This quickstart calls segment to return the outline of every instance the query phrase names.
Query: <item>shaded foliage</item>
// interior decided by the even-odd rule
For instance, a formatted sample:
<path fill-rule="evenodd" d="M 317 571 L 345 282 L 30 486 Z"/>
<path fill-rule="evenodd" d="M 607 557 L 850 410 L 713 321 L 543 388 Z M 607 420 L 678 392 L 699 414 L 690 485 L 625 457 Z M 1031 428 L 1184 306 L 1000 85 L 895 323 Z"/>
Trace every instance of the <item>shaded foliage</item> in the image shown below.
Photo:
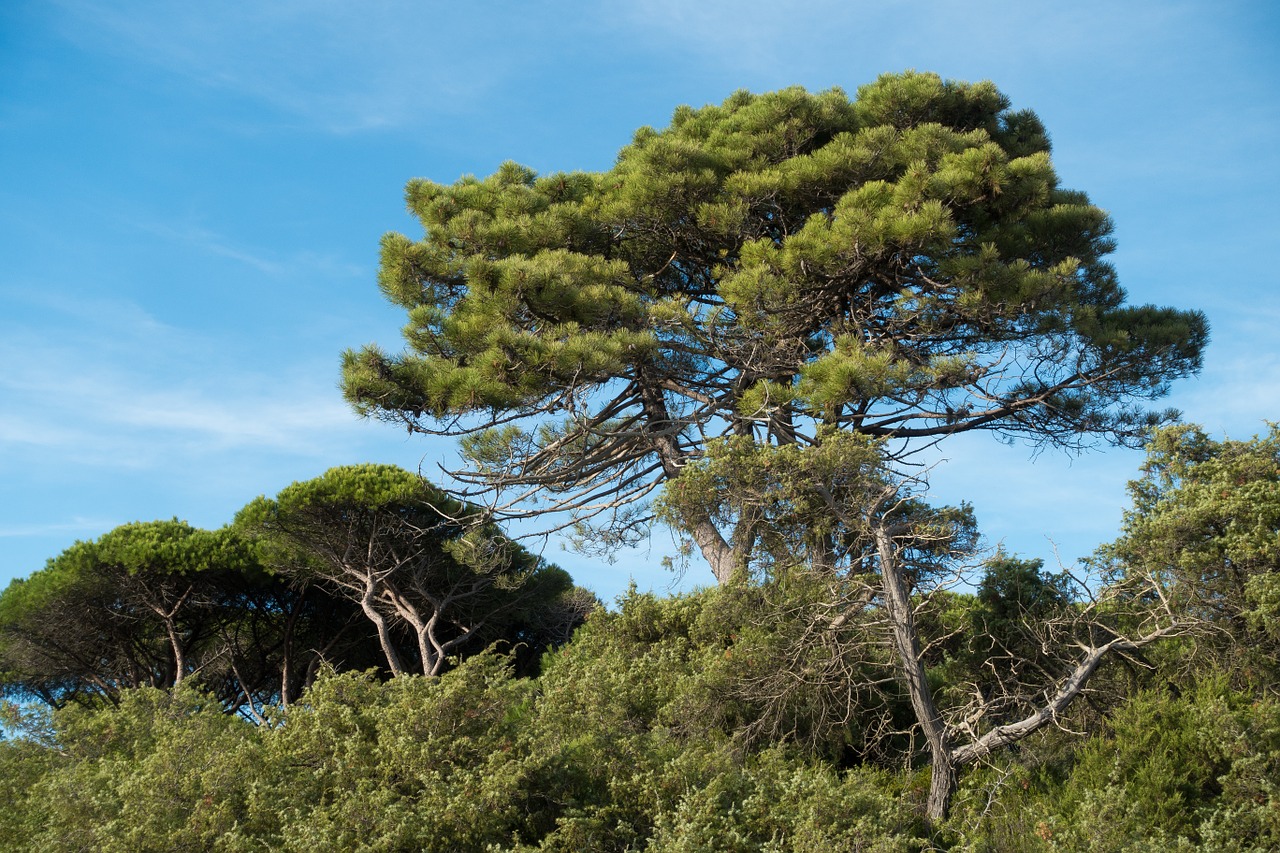
<path fill-rule="evenodd" d="M 317 583 L 357 604 L 377 633 L 388 671 L 395 676 L 411 669 L 430 675 L 442 673 L 452 655 L 479 650 L 498 639 L 523 648 L 528 663 L 552 644 L 564 642 L 594 603 L 594 597 L 574 589 L 567 574 L 517 545 L 470 507 L 452 500 L 418 476 L 391 465 L 369 465 L 334 468 L 317 478 L 288 486 L 274 499 L 260 498 L 240 511 L 235 524 L 262 544 L 265 561 L 275 570 L 304 584 Z"/>
<path fill-rule="evenodd" d="M 115 701 L 123 688 L 170 687 L 195 674 L 227 707 L 252 709 L 296 696 L 312 676 L 323 654 L 355 666 L 367 665 L 367 642 L 350 631 L 351 609 L 318 590 L 293 585 L 265 569 L 254 546 L 231 530 L 203 531 L 177 520 L 124 525 L 91 542 L 78 542 L 31 577 L 13 582 L 0 598 L 0 662 L 7 691 L 36 695 L 50 703 Z"/>
<path fill-rule="evenodd" d="M 123 691 L 145 686 L 166 689 L 194 677 L 225 708 L 262 721 L 269 706 L 288 706 L 313 682 L 321 667 L 362 670 L 386 662 L 386 639 L 394 652 L 436 674 L 448 665 L 449 655 L 477 651 L 498 640 L 512 648 L 523 671 L 533 672 L 542 653 L 566 640 L 596 603 L 590 593 L 573 588 L 566 574 L 518 548 L 493 528 L 476 528 L 461 520 L 451 528 L 423 497 L 438 494 L 414 476 L 398 469 L 356 468 L 284 492 L 284 504 L 260 499 L 242 511 L 237 527 L 206 532 L 176 520 L 123 525 L 93 541 L 77 543 L 28 578 L 14 581 L 0 596 L 0 689 L 16 698 L 36 697 L 53 706 L 118 702 Z M 390 553 L 399 563 L 366 563 L 366 572 L 379 573 L 374 590 L 377 606 L 399 620 L 381 639 L 359 597 L 352 597 L 333 561 L 339 537 L 348 544 L 363 535 L 366 560 Z M 438 603 L 429 632 L 437 646 L 420 643 L 413 624 L 396 608 L 404 604 Z M 357 491 L 392 480 L 391 492 Z M 355 492 L 323 491 L 335 484 L 357 487 Z"/>
<path fill-rule="evenodd" d="M 516 677 L 511 657 L 489 651 L 472 656 L 439 677 L 408 676 L 383 682 L 369 674 L 324 672 L 299 700 L 258 727 L 224 713 L 218 700 L 185 683 L 174 690 L 125 690 L 115 705 L 6 716 L 11 738 L 0 742 L 0 847 L 17 850 L 199 850 L 658 851 L 1163 850 L 1265 851 L 1280 843 L 1280 706 L 1231 689 L 1224 674 L 1208 671 L 1182 695 L 1144 690 L 1121 702 L 1104 727 L 1087 740 L 1048 728 L 978 768 L 961 782 L 951 818 L 931 831 L 920 818 L 929 779 L 911 767 L 871 756 L 840 766 L 795 738 L 754 739 L 743 734 L 755 710 L 728 686 L 740 675 L 723 652 L 755 648 L 735 638 L 750 607 L 720 591 L 665 600 L 631 593 L 614 613 L 597 611 L 569 644 L 549 656 L 538 679 Z"/>

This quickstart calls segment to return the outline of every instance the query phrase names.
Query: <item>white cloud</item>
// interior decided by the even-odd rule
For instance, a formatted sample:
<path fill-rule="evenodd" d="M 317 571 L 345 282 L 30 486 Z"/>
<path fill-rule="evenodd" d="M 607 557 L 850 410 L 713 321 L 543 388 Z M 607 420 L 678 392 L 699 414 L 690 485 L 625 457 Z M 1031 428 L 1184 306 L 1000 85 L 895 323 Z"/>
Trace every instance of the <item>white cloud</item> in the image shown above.
<path fill-rule="evenodd" d="M 81 431 L 52 423 L 47 420 L 29 415 L 10 412 L 0 415 L 0 447 L 15 447 L 19 446 L 56 448 L 69 446 L 83 440 L 84 435 Z"/>
<path fill-rule="evenodd" d="M 619 4 L 620 22 L 626 29 L 656 34 L 662 41 L 696 45 L 713 63 L 761 71 L 777 65 L 780 50 L 794 54 L 796 48 L 791 40 L 797 30 L 808 30 L 814 16 L 825 17 L 839 5 L 825 2 L 789 8 L 786 15 L 779 15 L 776 4 L 722 0 L 687 4 L 681 0 L 639 0 L 630 3 Z"/>
<path fill-rule="evenodd" d="M 959 4 L 938 0 L 916 0 L 868 4 L 819 0 L 782 6 L 763 0 L 705 0 L 696 4 L 679 0 L 636 0 L 616 7 L 623 27 L 649 35 L 655 45 L 672 44 L 712 65 L 773 80 L 778 72 L 793 74 L 833 68 L 857 75 L 841 85 L 856 86 L 870 81 L 872 75 L 914 68 L 964 76 L 977 72 L 980 77 L 1020 65 L 1043 65 L 1105 54 L 1129 55 L 1132 51 L 1116 50 L 1137 36 L 1151 40 L 1168 31 L 1187 11 L 1177 4 L 1144 4 L 1134 9 L 1107 3 L 1079 3 L 1058 7 L 1036 4 L 1017 5 L 989 0 Z"/>
<path fill-rule="evenodd" d="M 246 376 L 206 376 L 175 386 L 164 376 L 125 373 L 112 366 L 68 365 L 70 361 L 84 361 L 74 352 L 32 353 L 49 368 L 10 359 L 23 380 L 0 382 L 0 389 L 14 406 L 0 421 L 0 446 L 56 453 L 61 460 L 99 466 L 147 467 L 162 466 L 172 457 L 205 458 L 229 451 L 263 451 L 320 457 L 361 425 L 341 401 L 335 389 L 307 386 L 280 389 Z M 73 370 L 79 374 L 71 380 L 64 374 Z M 57 390 L 50 400 L 49 389 Z"/>
<path fill-rule="evenodd" d="M 935 464 L 929 475 L 931 500 L 940 503 L 972 502 L 987 547 L 1003 544 L 1007 550 L 1029 557 L 1042 557 L 1052 566 L 1058 557 L 1068 565 L 1117 535 L 1123 511 L 1129 504 L 1124 485 L 1137 475 L 1143 455 L 1134 450 L 1101 448 L 1076 456 L 1051 449 L 1038 453 L 1021 443 L 1006 447 L 986 433 L 951 436 L 930 455 Z"/>
<path fill-rule="evenodd" d="M 1251 353 L 1234 352 L 1219 356 L 1211 346 L 1205 373 L 1171 397 L 1171 404 L 1183 410 L 1185 420 L 1198 424 L 1212 434 L 1233 439 L 1246 439 L 1267 429 L 1264 422 L 1280 420 L 1280 355 L 1262 348 L 1262 339 L 1256 339 L 1259 349 Z"/>
<path fill-rule="evenodd" d="M 137 304 L 126 300 L 101 298 L 70 293 L 57 287 L 42 286 L 42 283 L 31 283 L 26 286 L 11 286 L 0 289 L 0 301 L 14 303 L 60 319 L 54 322 L 64 323 L 69 322 L 87 323 L 98 327 L 115 329 L 124 338 L 151 338 L 175 334 L 176 330 L 160 321 L 153 315 Z M 23 335 L 11 333 L 4 337 L 11 344 Z M 7 378 L 13 382 L 13 372 L 9 370 Z M 43 336 L 39 339 L 32 335 L 31 340 L 44 340 Z"/>

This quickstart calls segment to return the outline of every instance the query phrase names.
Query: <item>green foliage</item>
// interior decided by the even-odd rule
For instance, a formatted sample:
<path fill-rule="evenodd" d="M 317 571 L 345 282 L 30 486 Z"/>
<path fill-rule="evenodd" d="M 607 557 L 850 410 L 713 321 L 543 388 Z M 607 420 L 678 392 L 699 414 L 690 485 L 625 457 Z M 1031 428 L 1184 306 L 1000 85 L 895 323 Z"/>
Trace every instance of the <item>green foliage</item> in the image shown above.
<path fill-rule="evenodd" d="M 901 801 L 901 781 L 892 774 L 866 770 L 852 771 L 841 777 L 827 767 L 796 760 L 773 749 L 747 761 L 743 766 L 728 768 L 703 787 L 689 791 L 672 811 L 663 813 L 647 850 L 669 853 L 729 853 L 833 851 L 909 851 L 922 849 L 922 824 Z"/>
<path fill-rule="evenodd" d="M 971 600 L 950 599 L 951 613 L 941 615 L 938 626 L 930 626 L 925 636 L 953 636 L 941 645 L 949 652 L 937 675 L 952 702 L 976 691 L 986 699 L 985 724 L 1005 723 L 1032 710 L 1041 699 L 1040 691 L 1026 688 L 1026 684 L 1048 684 L 1075 664 L 1077 631 L 1071 627 L 1075 595 L 1072 581 L 1064 574 L 1045 573 L 1042 560 L 1023 560 L 1000 553 L 985 562 L 983 575 Z"/>
<path fill-rule="evenodd" d="M 12 849 L 21 849 L 19 842 L 30 838 L 43 829 L 43 823 L 29 798 L 41 781 L 57 767 L 57 755 L 50 747 L 55 735 L 47 707 L 25 708 L 5 701 L 0 707 L 0 846 Z"/>
<path fill-rule="evenodd" d="M 1280 842 L 1280 794 L 1275 781 L 1280 778 L 1280 708 L 1273 702 L 1255 702 L 1228 689 L 1222 679 L 1206 681 L 1184 698 L 1147 693 L 1132 700 L 1112 718 L 1110 737 L 1092 740 L 1080 751 L 1076 766 L 1047 822 L 1056 841 L 1069 849 L 1112 850 L 1153 850 L 1195 845 L 1214 850 L 1273 850 Z"/>
<path fill-rule="evenodd" d="M 671 807 L 689 787 L 703 784 L 731 760 L 724 734 L 715 730 L 715 722 L 689 712 L 685 698 L 697 682 L 710 653 L 691 640 L 702 605 L 697 597 L 683 596 L 663 601 L 633 593 L 621 601 L 620 613 L 596 612 L 578 632 L 570 645 L 544 663 L 529 733 L 533 790 L 546 825 L 543 850 L 600 849 L 625 849 L 651 833 L 655 814 Z"/>
<path fill-rule="evenodd" d="M 932 831 L 920 820 L 926 780 L 884 752 L 840 765 L 791 736 L 755 740 L 741 736 L 760 709 L 732 687 L 776 664 L 764 636 L 776 629 L 785 648 L 787 619 L 767 624 L 762 590 L 731 587 L 666 599 L 631 592 L 614 612 L 597 611 L 569 644 L 549 656 L 538 679 L 514 678 L 511 658 L 491 651 L 472 656 L 438 678 L 408 676 L 383 682 L 368 673 L 323 673 L 302 698 L 258 727 L 223 712 L 219 701 L 184 684 L 174 691 L 124 690 L 117 705 L 21 715 L 10 705 L 5 717 L 11 736 L 0 744 L 0 847 L 13 850 L 554 851 L 1062 850 L 1139 851 L 1194 849 L 1259 853 L 1280 844 L 1280 705 L 1231 690 L 1225 675 L 1207 677 L 1182 695 L 1146 691 L 1121 704 L 1104 729 L 1083 740 L 1048 728 L 964 779 L 950 821 Z M 954 598 L 943 621 L 967 619 L 978 599 Z M 995 571 L 1000 579 L 1029 578 L 1032 563 Z"/>
<path fill-rule="evenodd" d="M 18 758 L 30 781 L 21 794 L 8 801 L 0 823 L 6 833 L 0 840 L 4 849 L 42 851 L 152 851 L 228 849 L 219 845 L 245 815 L 247 782 L 254 772 L 256 730 L 237 717 L 225 715 L 219 703 L 186 687 L 173 693 L 147 688 L 122 692 L 118 705 L 91 710 L 74 705 L 55 713 L 56 747 L 23 740 L 0 744 L 4 763 Z M 32 779 L 31 768 L 41 768 L 44 772 Z"/>
<path fill-rule="evenodd" d="M 1072 596 L 1069 580 L 1061 575 L 1056 576 L 1043 573 L 1043 560 L 1024 560 L 1000 555 L 986 562 L 984 575 L 978 586 L 976 598 L 983 611 L 983 633 L 997 637 L 1007 636 L 1012 624 L 1018 621 L 1042 618 L 1057 612 L 1070 603 Z"/>
<path fill-rule="evenodd" d="M 526 808 L 521 790 L 524 776 L 513 748 L 518 708 L 528 693 L 529 683 L 509 678 L 509 661 L 495 655 L 480 653 L 439 679 L 408 677 L 382 683 L 365 675 L 351 673 L 324 677 L 288 715 L 281 726 L 263 733 L 262 762 L 249 804 L 248 819 L 236 849 L 343 851 L 348 850 L 477 850 L 506 841 L 519 826 Z"/>
<path fill-rule="evenodd" d="M 655 507 L 658 518 L 677 530 L 692 531 L 700 519 L 709 519 L 720 527 L 738 528 L 739 535 L 758 538 L 757 567 L 772 575 L 813 564 L 820 551 L 856 549 L 855 541 L 832 543 L 833 537 L 851 534 L 838 511 L 846 507 L 867 507 L 884 486 L 879 445 L 858 435 L 830 434 L 820 445 L 808 447 L 793 444 L 777 448 L 760 444 L 747 435 L 710 442 L 702 458 L 688 465 L 664 487 Z M 838 558 L 833 553 L 825 558 L 834 564 Z"/>
<path fill-rule="evenodd" d="M 213 570 L 245 571 L 258 568 L 252 549 L 228 530 L 208 531 L 196 529 L 185 523 L 175 520 L 169 522 L 131 523 L 114 529 L 86 548 L 94 552 L 90 559 L 121 569 L 129 574 L 184 575 Z"/>
<path fill-rule="evenodd" d="M 735 543 L 752 543 L 741 552 L 753 555 L 744 567 L 756 580 L 781 579 L 800 570 L 827 575 L 844 574 L 845 591 L 833 600 L 848 597 L 859 579 L 874 583 L 876 559 L 872 527 L 883 522 L 905 531 L 895 536 L 900 561 L 909 568 L 912 586 L 927 587 L 940 570 L 951 569 L 957 557 L 973 552 L 977 537 L 976 522 L 969 506 L 936 508 L 911 495 L 909 485 L 897 483 L 884 464 L 883 442 L 825 428 L 814 445 L 788 444 L 775 448 L 743 435 L 709 442 L 703 457 L 686 465 L 678 476 L 667 482 L 654 506 L 658 519 L 687 534 L 695 530 L 699 519 L 708 519 L 719 527 L 733 529 Z"/>
<path fill-rule="evenodd" d="M 922 658 L 935 702 L 946 719 L 963 728 L 964 734 L 953 733 L 953 739 L 968 738 L 1026 716 L 1044 700 L 1044 686 L 1060 675 L 1076 648 L 1060 649 L 1041 648 L 1031 631 L 1035 626 L 1015 617 L 1008 622 L 996 624 L 992 633 L 986 632 L 993 615 L 972 595 L 941 591 L 923 600 L 917 612 L 917 627 L 924 647 Z M 1029 660 L 1011 652 L 1011 648 L 1030 650 Z"/>
<path fill-rule="evenodd" d="M 1120 579 L 1155 578 L 1176 609 L 1190 618 L 1202 619 L 1211 630 L 1185 651 L 1232 661 L 1240 675 L 1256 685 L 1273 682 L 1280 659 L 1280 448 L 1280 427 L 1272 425 L 1267 435 L 1247 441 L 1214 441 L 1196 427 L 1175 427 L 1154 435 L 1141 478 L 1130 484 L 1135 508 L 1126 515 L 1121 537 L 1099 552 L 1099 559 Z"/>
<path fill-rule="evenodd" d="M 493 655 L 478 655 L 441 680 L 409 678 L 382 683 L 358 673 L 324 677 L 274 726 L 256 728 L 223 713 L 217 703 L 186 687 L 173 695 L 151 689 L 125 692 L 119 706 L 90 711 L 77 708 L 57 712 L 55 749 L 24 741 L 0 744 L 0 763 L 17 760 L 29 785 L 0 812 L 4 849 L 43 850 L 478 850 L 507 841 L 522 819 L 521 772 L 512 749 L 517 706 L 528 693 L 528 683 L 509 678 L 509 661 Z"/>
<path fill-rule="evenodd" d="M 58 712 L 50 741 L 24 740 L 0 744 L 0 762 L 20 761 L 24 793 L 0 808 L 0 824 L 18 840 L 34 826 L 29 846 L 13 841 L 13 849 L 47 849 L 372 850 L 626 850 L 656 842 L 660 849 L 697 849 L 727 826 L 744 839 L 773 842 L 762 849 L 908 849 L 906 840 L 918 829 L 911 809 L 900 804 L 891 775 L 869 770 L 842 777 L 824 765 L 783 750 L 745 753 L 722 727 L 725 715 L 698 716 L 717 693 L 704 689 L 700 668 L 723 649 L 706 647 L 705 602 L 694 596 L 665 601 L 632 594 L 617 614 L 596 613 L 571 645 L 552 656 L 537 682 L 512 678 L 510 659 L 489 652 L 471 657 L 439 678 L 405 677 L 382 683 L 366 674 L 326 674 L 270 726 L 253 727 L 220 713 L 216 704 L 193 690 L 126 692 L 119 707 Z M 775 802 L 796 806 L 770 813 Z"/>
<path fill-rule="evenodd" d="M 962 785 L 946 833 L 955 850 L 971 851 L 1137 851 L 1194 850 L 1263 853 L 1280 845 L 1280 707 L 1272 701 L 1257 701 L 1229 689 L 1225 672 L 1210 676 L 1185 694 L 1148 691 L 1134 695 L 1110 716 L 1105 730 L 1082 742 L 1049 732 L 1029 749 L 970 776 Z"/>

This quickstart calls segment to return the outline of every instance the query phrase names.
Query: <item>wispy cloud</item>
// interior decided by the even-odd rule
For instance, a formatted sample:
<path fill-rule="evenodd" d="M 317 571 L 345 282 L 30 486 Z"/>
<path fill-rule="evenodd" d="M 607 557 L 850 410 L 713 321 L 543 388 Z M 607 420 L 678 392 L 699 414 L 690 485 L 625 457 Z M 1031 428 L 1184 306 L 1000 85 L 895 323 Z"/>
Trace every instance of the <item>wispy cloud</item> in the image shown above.
<path fill-rule="evenodd" d="M 790 8 L 785 15 L 777 15 L 777 6 L 754 1 L 711 0 L 690 4 L 681 0 L 637 0 L 619 5 L 617 23 L 622 28 L 655 36 L 667 44 L 696 45 L 712 65 L 759 71 L 778 66 L 780 51 L 794 52 L 794 44 L 788 44 L 796 29 L 812 31 L 809 25 L 814 17 L 825 17 L 838 28 L 841 23 L 838 3 L 818 2 Z M 765 15 L 771 23 L 767 26 L 760 26 Z"/>
<path fill-rule="evenodd" d="M 141 230 L 167 241 L 177 243 L 195 250 L 200 253 L 226 258 L 243 264 L 268 275 L 275 276 L 280 275 L 291 269 L 286 262 L 270 257 L 265 253 L 234 244 L 223 235 L 209 229 L 191 225 L 175 225 L 157 222 L 135 221 L 135 225 Z"/>
<path fill-rule="evenodd" d="M 239 377 L 209 377 L 170 386 L 171 378 L 144 373 L 126 374 L 113 367 L 76 367 L 80 375 L 72 381 L 54 371 L 76 356 L 48 351 L 34 355 L 56 368 L 50 371 L 20 359 L 10 362 L 24 378 L 0 382 L 0 392 L 15 405 L 0 420 L 0 447 L 56 454 L 60 460 L 107 467 L 161 467 L 174 457 L 207 458 L 230 451 L 282 453 L 320 458 L 359 428 L 359 422 L 331 389 L 312 387 L 282 389 Z M 56 399 L 49 399 L 49 389 L 56 389 Z"/>
<path fill-rule="evenodd" d="M 136 303 L 123 299 L 105 298 L 73 294 L 66 290 L 54 287 L 32 286 L 7 286 L 0 289 L 0 304 L 5 302 L 35 310 L 55 319 L 55 325 L 61 325 L 69 321 L 83 323 L 116 330 L 118 334 L 126 338 L 154 338 L 175 333 L 175 329 L 163 323 L 152 314 Z M 12 329 L 5 339 L 12 342 L 15 336 Z M 9 370 L 9 379 L 14 378 Z"/>
<path fill-rule="evenodd" d="M 192 223 L 159 221 L 152 219 L 133 218 L 129 223 L 142 231 L 166 241 L 177 244 L 197 253 L 225 258 L 240 263 L 271 277 L 317 274 L 351 276 L 360 276 L 369 273 L 367 269 L 337 255 L 304 250 L 281 253 L 243 244 L 215 230 Z"/>
<path fill-rule="evenodd" d="M 1004 446 L 988 435 L 982 433 L 953 436 L 935 451 L 939 459 L 930 476 L 932 498 L 944 502 L 974 501 L 983 532 L 994 542 L 1006 540 L 1012 549 L 1043 556 L 1050 540 L 1063 542 L 1074 557 L 1089 553 L 1100 542 L 1115 535 L 1123 508 L 1128 504 L 1124 485 L 1137 474 L 1142 454 L 1133 450 L 1100 448 L 1077 456 L 1049 449 L 1037 454 L 1027 445 Z"/>
<path fill-rule="evenodd" d="M 157 0 L 145 0 L 124 5 L 96 0 L 61 0 L 66 33 L 80 44 L 125 55 L 213 88 L 231 91 L 268 104 L 301 121 L 340 134 L 402 125 L 420 119 L 423 112 L 457 110 L 491 86 L 502 65 L 502 52 L 472 49 L 478 34 L 462 31 L 456 12 L 440 7 L 429 10 L 406 0 L 361 5 L 330 0 L 275 0 L 269 4 L 232 0 L 214 6 Z M 496 15 L 493 27 L 500 31 L 506 15 Z"/>
<path fill-rule="evenodd" d="M 46 317 L 40 333 L 0 323 L 0 358 L 7 368 L 0 375 L 0 465 L 36 452 L 87 465 L 125 468 L 162 466 L 176 457 L 206 459 L 228 451 L 277 453 L 321 457 L 361 428 L 323 372 L 282 365 L 278 374 L 247 366 L 195 332 L 159 323 L 145 311 L 125 301 L 79 304 L 69 299 L 43 298 Z"/>
<path fill-rule="evenodd" d="M 710 66 L 771 77 L 779 68 L 794 73 L 832 65 L 833 61 L 858 75 L 849 84 L 868 82 L 867 67 L 872 74 L 919 66 L 922 70 L 951 67 L 973 54 L 974 43 L 998 44 L 1015 37 L 1021 45 L 1034 38 L 1038 43 L 1034 51 L 1002 52 L 1009 56 L 1071 56 L 1085 49 L 1095 50 L 1099 43 L 1126 37 L 1114 26 L 1100 27 L 1095 14 L 1083 15 L 1073 9 L 1056 11 L 1039 5 L 1022 9 L 1002 3 L 894 2 L 871 5 L 822 0 L 787 6 L 781 15 L 778 4 L 759 0 L 705 0 L 696 4 L 677 0 L 635 0 L 617 8 L 619 26 L 686 49 L 692 45 Z M 1149 32 L 1165 17 L 1148 8 L 1142 12 Z M 1098 10 L 1114 24 L 1117 16 L 1112 10 Z"/>
<path fill-rule="evenodd" d="M 1206 14 L 1204 4 L 1177 0 L 1125 4 L 1092 0 L 1066 4 L 1028 3 L 976 0 L 964 4 L 940 0 L 893 0 L 876 4 L 820 0 L 782 5 L 764 0 L 635 0 L 609 6 L 614 29 L 706 78 L 721 75 L 732 85 L 761 89 L 801 83 L 812 86 L 838 85 L 851 89 L 871 81 L 879 74 L 912 68 L 962 79 L 992 79 L 1023 108 L 1037 108 L 1067 86 L 1090 94 L 1077 100 L 1082 107 L 1081 123 L 1091 127 L 1086 139 L 1098 138 L 1098 157 L 1115 156 L 1114 134 L 1097 133 L 1098 103 L 1108 103 L 1110 113 L 1132 96 L 1134 80 L 1142 79 L 1144 97 L 1169 98 L 1169 121 L 1183 123 L 1195 117 L 1179 109 L 1187 87 L 1168 82 L 1189 50 L 1204 50 L 1207 28 L 1194 22 Z M 1140 158 L 1158 159 L 1158 147 L 1143 133 Z M 1051 131 L 1064 132 L 1063 116 L 1049 116 Z M 1203 88 L 1217 96 L 1216 81 L 1210 77 Z M 1146 161 L 1133 164 L 1145 170 Z"/>
<path fill-rule="evenodd" d="M 1171 404 L 1182 409 L 1186 420 L 1199 424 L 1212 434 L 1238 439 L 1245 439 L 1266 430 L 1266 420 L 1280 420 L 1280 355 L 1261 351 L 1248 353 L 1230 352 L 1220 355 L 1211 348 L 1206 369 L 1202 376 L 1188 384 L 1171 398 Z"/>
<path fill-rule="evenodd" d="M 0 447 L 14 448 L 18 447 L 53 448 L 72 446 L 84 440 L 85 434 L 80 430 L 53 423 L 48 419 L 23 413 L 7 412 L 0 415 Z"/>
<path fill-rule="evenodd" d="M 65 521 L 24 525 L 0 525 L 0 538 L 24 538 L 54 536 L 65 534 L 94 534 L 102 530 L 116 526 L 119 522 L 112 520 L 75 517 L 75 518 Z"/>

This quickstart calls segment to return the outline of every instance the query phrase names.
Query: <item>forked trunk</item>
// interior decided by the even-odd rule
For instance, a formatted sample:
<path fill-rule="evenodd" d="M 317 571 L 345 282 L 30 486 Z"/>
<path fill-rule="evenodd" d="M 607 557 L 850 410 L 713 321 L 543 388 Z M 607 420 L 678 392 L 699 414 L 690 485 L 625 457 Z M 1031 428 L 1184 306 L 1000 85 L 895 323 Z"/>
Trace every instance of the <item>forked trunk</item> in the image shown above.
<path fill-rule="evenodd" d="M 397 677 L 403 674 L 404 668 L 396 651 L 390 635 L 390 630 L 382 613 L 378 611 L 374 603 L 376 591 L 371 581 L 366 583 L 366 588 L 360 603 L 363 611 L 375 626 L 383 652 L 392 675 Z"/>

